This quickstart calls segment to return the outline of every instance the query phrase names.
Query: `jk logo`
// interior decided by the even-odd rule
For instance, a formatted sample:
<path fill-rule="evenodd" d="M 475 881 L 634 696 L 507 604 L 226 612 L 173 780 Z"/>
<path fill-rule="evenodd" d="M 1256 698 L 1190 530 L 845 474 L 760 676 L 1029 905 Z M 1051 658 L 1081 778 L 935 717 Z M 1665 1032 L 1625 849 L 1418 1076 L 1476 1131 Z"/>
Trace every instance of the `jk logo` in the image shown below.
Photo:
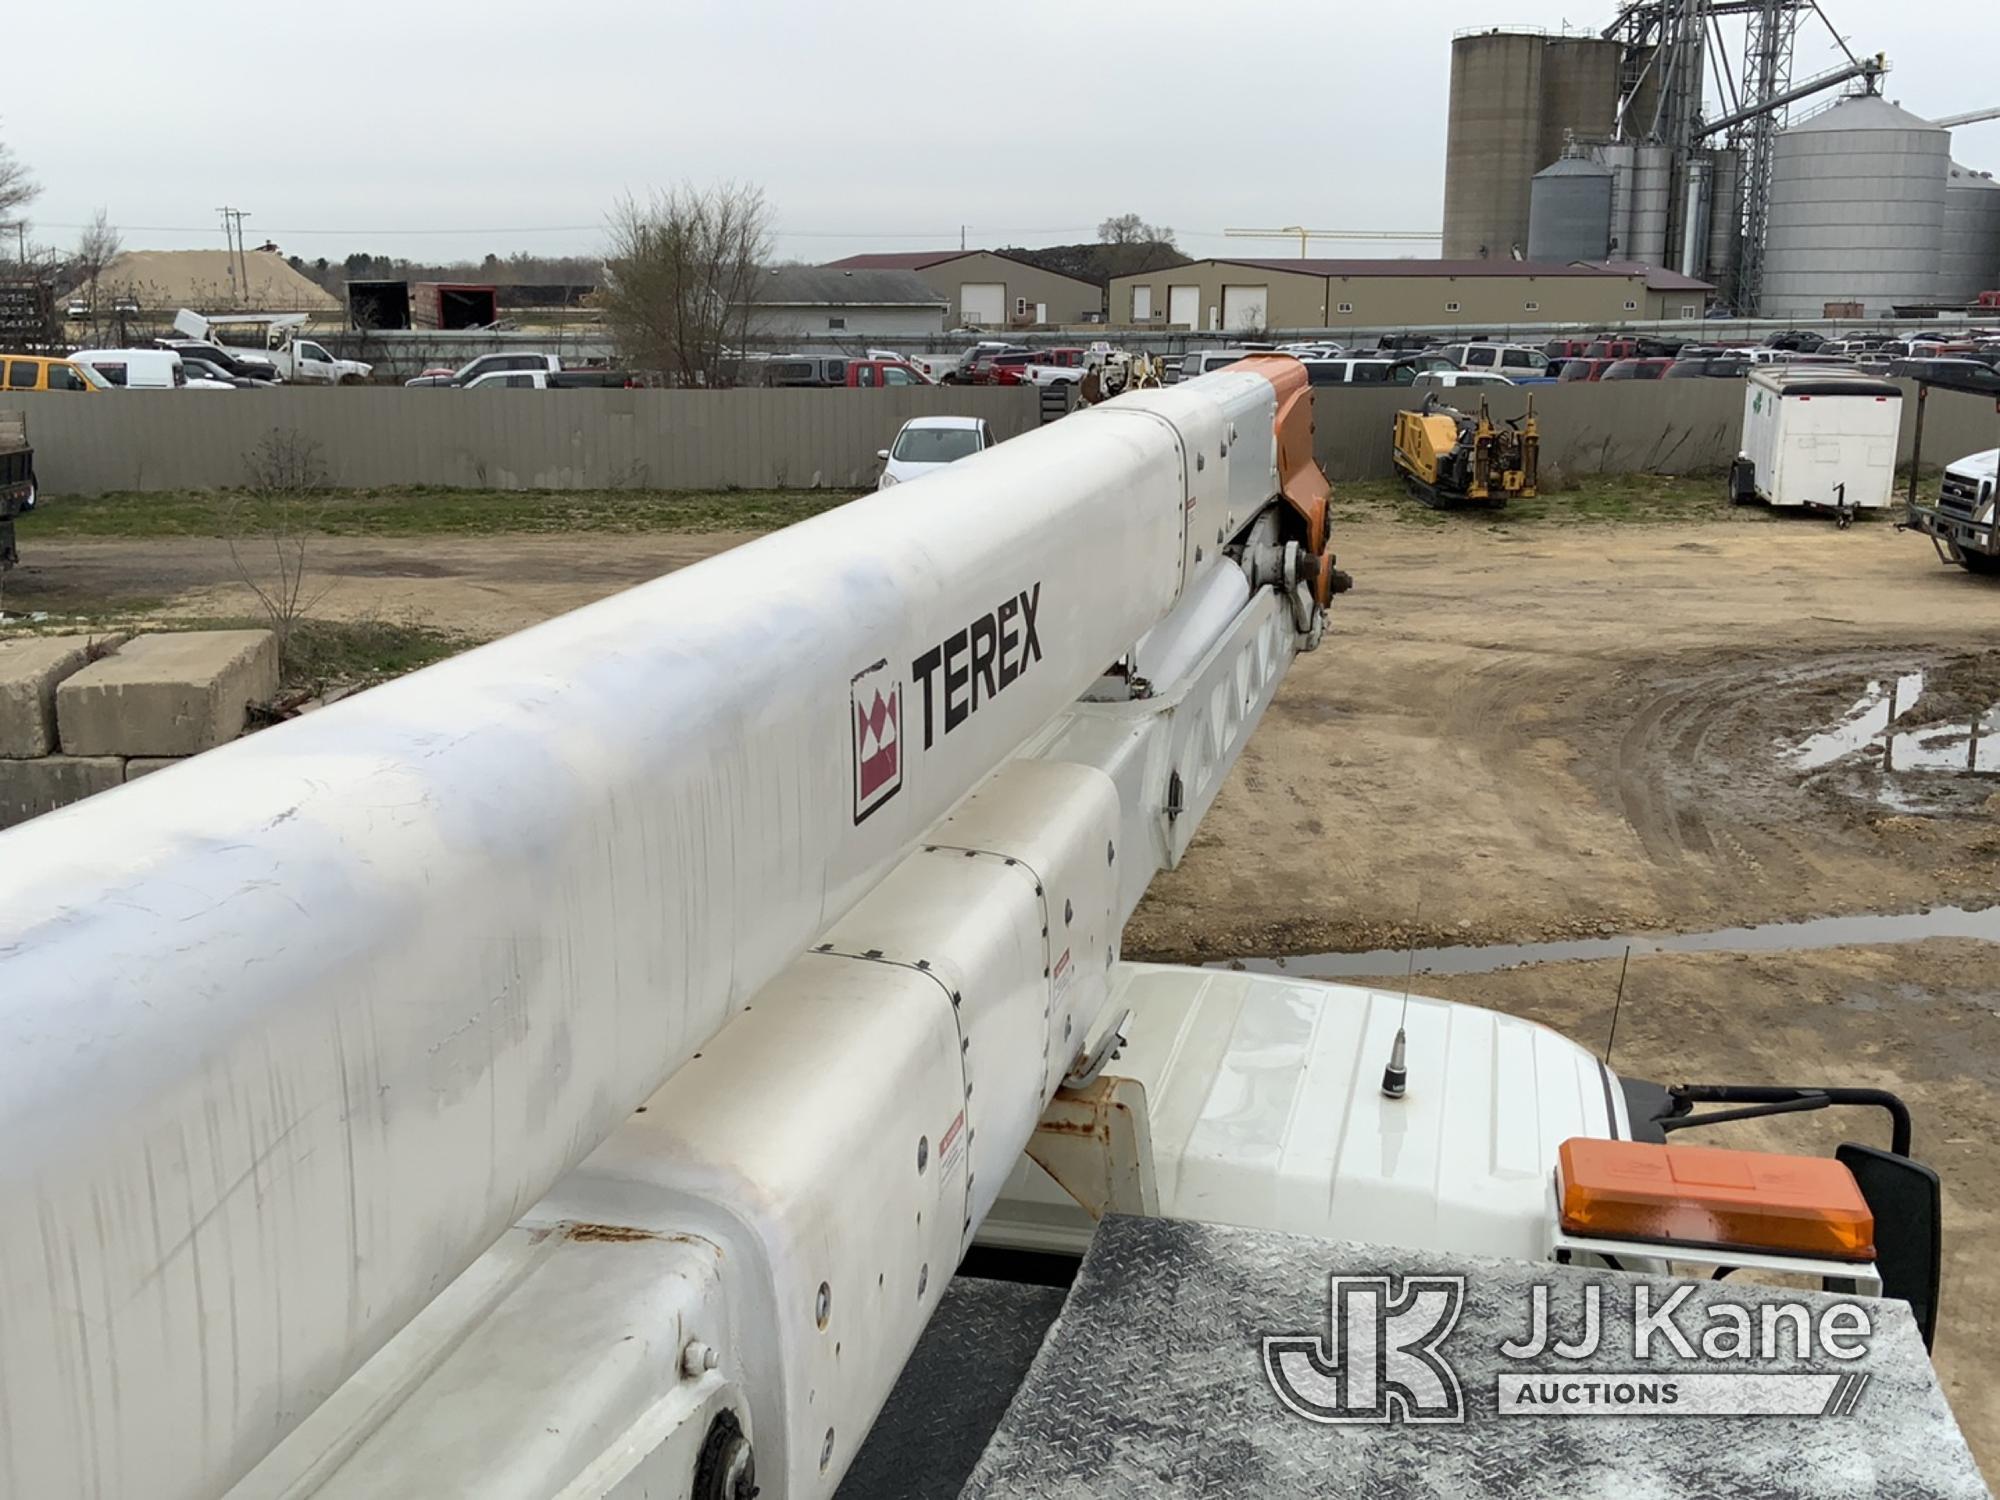
<path fill-rule="evenodd" d="M 1409 1276 L 1400 1279 L 1400 1290 L 1391 1277 L 1331 1277 L 1329 1331 L 1325 1338 L 1307 1334 L 1268 1336 L 1263 1341 L 1263 1367 L 1273 1390 L 1288 1408 L 1311 1421 L 1326 1423 L 1458 1423 L 1464 1420 L 1463 1396 L 1456 1372 L 1439 1351 L 1463 1311 L 1464 1277 Z"/>

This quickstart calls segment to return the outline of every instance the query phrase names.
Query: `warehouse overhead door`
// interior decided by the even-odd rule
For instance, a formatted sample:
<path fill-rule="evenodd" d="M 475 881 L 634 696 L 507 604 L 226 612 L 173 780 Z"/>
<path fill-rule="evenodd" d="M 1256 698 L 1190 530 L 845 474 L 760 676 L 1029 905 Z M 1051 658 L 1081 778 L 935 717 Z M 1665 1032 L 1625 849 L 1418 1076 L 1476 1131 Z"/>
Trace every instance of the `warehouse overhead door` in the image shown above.
<path fill-rule="evenodd" d="M 959 290 L 961 320 L 968 325 L 988 327 L 1004 326 L 1006 319 L 1005 285 L 1001 283 L 962 283 Z"/>
<path fill-rule="evenodd" d="M 1223 290 L 1223 324 L 1226 331 L 1235 332 L 1251 329 L 1261 330 L 1267 327 L 1268 287 L 1263 285 L 1251 286 L 1225 286 Z"/>
<path fill-rule="evenodd" d="M 1200 287 L 1193 285 L 1174 285 L 1169 287 L 1168 297 L 1169 311 L 1168 322 L 1172 324 L 1192 329 L 1199 327 Z"/>

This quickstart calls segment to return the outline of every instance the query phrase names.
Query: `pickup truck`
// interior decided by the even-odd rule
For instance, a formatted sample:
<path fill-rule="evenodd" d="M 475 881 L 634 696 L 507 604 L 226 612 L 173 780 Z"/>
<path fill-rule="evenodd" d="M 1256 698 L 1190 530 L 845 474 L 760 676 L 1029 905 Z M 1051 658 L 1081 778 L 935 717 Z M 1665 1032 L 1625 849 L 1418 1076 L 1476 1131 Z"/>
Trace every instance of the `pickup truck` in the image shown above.
<path fill-rule="evenodd" d="M 1904 525 L 1931 537 L 1941 556 L 1974 574 L 2000 576 L 2000 525 L 1996 525 L 1996 488 L 2000 488 L 2000 450 L 1985 450 L 1956 460 L 1945 468 L 1935 505 L 1912 499 Z"/>
<path fill-rule="evenodd" d="M 553 374 L 564 370 L 562 358 L 554 354 L 519 351 L 481 355 L 454 370 L 432 369 L 404 382 L 406 387 L 463 387 L 486 375 L 502 372 L 535 372 Z"/>
<path fill-rule="evenodd" d="M 849 360 L 846 365 L 844 384 L 852 388 L 878 388 L 896 386 L 922 386 L 934 383 L 928 377 L 910 363 L 900 359 L 871 359 Z"/>
<path fill-rule="evenodd" d="M 37 491 L 32 449 L 27 442 L 25 413 L 0 411 L 0 572 L 13 567 L 18 560 L 15 544 L 14 519 L 33 509 L 36 503 Z"/>
<path fill-rule="evenodd" d="M 894 350 L 870 348 L 866 352 L 866 359 L 904 363 L 922 375 L 928 383 L 945 384 L 948 376 L 955 377 L 964 351 L 949 351 L 942 353 L 923 353 L 905 354 Z"/>
<path fill-rule="evenodd" d="M 1037 351 L 1027 362 L 1012 365 L 996 362 L 993 371 L 994 384 L 1030 384 L 1040 386 L 1080 381 L 1092 362 L 1090 352 L 1082 348 L 1055 348 Z"/>
<path fill-rule="evenodd" d="M 302 335 L 307 314 L 241 314 L 212 319 L 182 308 L 174 319 L 174 329 L 188 339 L 212 343 L 237 360 L 268 360 L 279 380 L 292 383 L 342 385 L 363 383 L 372 375 L 372 364 L 336 357 L 315 341 Z M 262 346 L 229 342 L 218 330 L 225 328 L 243 328 L 256 331 L 261 336 Z"/>

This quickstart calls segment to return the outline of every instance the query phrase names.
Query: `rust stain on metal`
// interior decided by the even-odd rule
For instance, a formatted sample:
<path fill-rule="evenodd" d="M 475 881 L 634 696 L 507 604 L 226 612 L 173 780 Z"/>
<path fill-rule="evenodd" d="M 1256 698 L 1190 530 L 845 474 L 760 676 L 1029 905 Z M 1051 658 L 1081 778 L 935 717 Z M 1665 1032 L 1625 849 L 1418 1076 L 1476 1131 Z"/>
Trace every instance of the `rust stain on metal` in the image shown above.
<path fill-rule="evenodd" d="M 572 1224 L 569 1229 L 568 1238 L 574 1242 L 593 1243 L 615 1243 L 653 1240 L 667 1238 L 654 1232 L 621 1225 L 593 1224 Z"/>
<path fill-rule="evenodd" d="M 1054 1096 L 1037 1126 L 1037 1131 L 1058 1135 L 1108 1139 L 1111 1113 L 1122 1107 L 1112 1098 L 1115 1079 L 1105 1074 L 1079 1089 L 1062 1088 Z"/>

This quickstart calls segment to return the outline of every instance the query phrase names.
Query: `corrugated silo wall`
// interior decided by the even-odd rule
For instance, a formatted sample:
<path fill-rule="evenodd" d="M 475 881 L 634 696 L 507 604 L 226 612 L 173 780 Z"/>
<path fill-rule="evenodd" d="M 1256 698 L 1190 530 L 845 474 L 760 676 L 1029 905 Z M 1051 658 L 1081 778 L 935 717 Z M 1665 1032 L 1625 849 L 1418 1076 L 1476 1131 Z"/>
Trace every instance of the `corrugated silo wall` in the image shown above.
<path fill-rule="evenodd" d="M 1793 126 L 1780 135 L 1775 149 L 1760 311 L 1771 317 L 1817 317 L 1831 303 L 1860 302 L 1869 316 L 1888 316 L 1896 306 L 1928 305 L 1938 298 L 1950 134 L 1880 98 L 1855 98 Z"/>
<path fill-rule="evenodd" d="M 1537 171 L 1561 157 L 1567 135 L 1584 142 L 1610 139 L 1615 127 L 1621 44 L 1596 37 L 1558 37 L 1545 40 L 1542 59 L 1542 92 Z"/>
<path fill-rule="evenodd" d="M 1444 258 L 1507 257 L 1513 244 L 1527 246 L 1530 182 L 1540 167 L 1543 38 L 1539 35 L 1496 31 L 1457 38 L 1453 44 L 1443 223 Z"/>
<path fill-rule="evenodd" d="M 1984 291 L 2000 289 L 2000 187 L 1990 176 L 1953 164 L 1947 190 L 1937 299 L 1945 305 L 1970 304 Z"/>

